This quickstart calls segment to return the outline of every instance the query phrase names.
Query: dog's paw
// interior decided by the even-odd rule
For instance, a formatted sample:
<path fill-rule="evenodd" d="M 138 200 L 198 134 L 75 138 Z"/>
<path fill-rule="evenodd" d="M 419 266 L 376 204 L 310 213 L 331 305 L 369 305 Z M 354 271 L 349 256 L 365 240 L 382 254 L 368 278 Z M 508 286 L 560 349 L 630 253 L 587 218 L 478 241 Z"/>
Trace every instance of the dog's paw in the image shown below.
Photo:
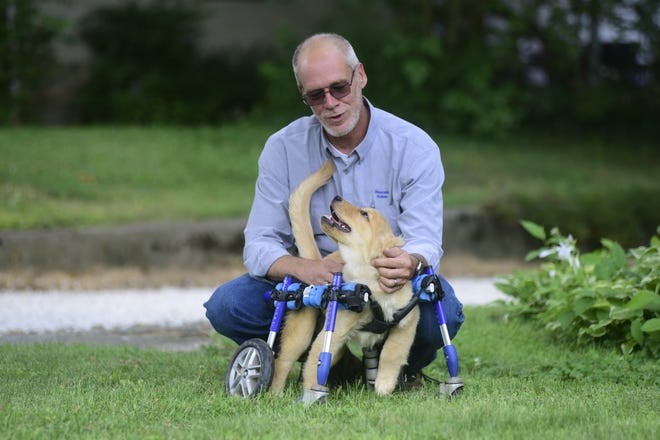
<path fill-rule="evenodd" d="M 382 396 L 391 394 L 394 390 L 396 386 L 396 380 L 379 380 L 377 377 L 374 387 L 375 390 L 378 395 Z"/>
<path fill-rule="evenodd" d="M 269 390 L 272 395 L 279 396 L 283 395 L 284 391 L 284 387 L 276 386 L 275 387 L 271 386 L 269 389 Z"/>

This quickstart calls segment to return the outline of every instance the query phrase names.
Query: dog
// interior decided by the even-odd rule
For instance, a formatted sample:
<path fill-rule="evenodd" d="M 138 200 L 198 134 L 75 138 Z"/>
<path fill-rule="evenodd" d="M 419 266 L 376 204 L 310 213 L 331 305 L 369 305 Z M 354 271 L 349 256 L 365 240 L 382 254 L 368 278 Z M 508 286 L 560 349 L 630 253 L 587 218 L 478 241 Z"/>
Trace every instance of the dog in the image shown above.
<path fill-rule="evenodd" d="M 400 290 L 390 294 L 383 291 L 378 282 L 379 275 L 371 260 L 382 256 L 385 248 L 404 245 L 403 237 L 394 235 L 385 217 L 375 209 L 357 207 L 339 197 L 335 197 L 330 206 L 330 214 L 321 217 L 321 229 L 338 244 L 338 252 L 328 256 L 344 263 L 343 276 L 345 280 L 366 285 L 370 291 L 370 302 L 376 302 L 382 310 L 385 322 L 392 321 L 395 313 L 408 305 L 413 297 L 412 286 L 409 280 Z M 374 320 L 375 314 L 368 304 L 361 313 L 339 309 L 337 313 L 334 332 L 330 348 L 333 364 L 339 360 L 349 341 L 353 341 L 361 347 L 369 349 L 381 346 L 378 369 L 374 385 L 377 394 L 386 395 L 394 392 L 401 369 L 405 364 L 414 339 L 419 316 L 419 307 L 414 307 L 386 332 L 378 333 L 365 330 L 365 326 Z M 324 336 L 323 331 L 312 341 L 319 309 L 303 308 L 295 313 L 288 312 L 281 338 L 280 351 L 275 362 L 275 370 L 271 388 L 276 393 L 283 389 L 286 379 L 294 364 L 312 342 L 308 356 L 309 361 L 304 363 L 302 372 L 304 389 L 308 390 L 317 386 L 316 362 L 323 348 Z M 329 180 L 335 170 L 332 161 L 328 159 L 321 168 L 301 183 L 290 197 L 289 210 L 293 232 L 300 256 L 307 258 L 320 258 L 320 254 L 313 237 L 309 209 L 312 194 Z"/>

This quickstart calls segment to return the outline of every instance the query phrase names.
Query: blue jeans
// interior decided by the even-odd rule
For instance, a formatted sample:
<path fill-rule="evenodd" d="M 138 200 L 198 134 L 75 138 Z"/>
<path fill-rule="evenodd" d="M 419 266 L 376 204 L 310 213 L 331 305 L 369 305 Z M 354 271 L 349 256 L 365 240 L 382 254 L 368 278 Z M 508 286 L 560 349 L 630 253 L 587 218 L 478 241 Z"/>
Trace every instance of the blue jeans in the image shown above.
<path fill-rule="evenodd" d="M 275 283 L 245 274 L 218 287 L 204 306 L 206 310 L 206 316 L 216 331 L 239 344 L 251 338 L 267 339 L 274 309 L 264 298 L 265 292 L 274 288 Z M 414 342 L 408 360 L 407 372 L 417 372 L 429 364 L 436 358 L 437 350 L 444 346 L 433 303 L 420 303 L 420 317 Z M 441 302 L 445 316 L 450 337 L 455 336 L 464 320 L 461 302 L 456 298 L 453 289 L 445 279 L 441 278 L 442 285 L 445 295 Z"/>

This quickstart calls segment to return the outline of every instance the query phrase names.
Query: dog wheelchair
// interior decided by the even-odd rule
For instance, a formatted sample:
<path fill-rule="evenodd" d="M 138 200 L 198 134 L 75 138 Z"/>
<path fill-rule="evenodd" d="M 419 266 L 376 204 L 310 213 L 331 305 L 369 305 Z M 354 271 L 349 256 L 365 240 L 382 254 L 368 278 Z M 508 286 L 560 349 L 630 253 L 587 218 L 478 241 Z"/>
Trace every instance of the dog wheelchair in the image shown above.
<path fill-rule="evenodd" d="M 369 304 L 370 292 L 367 286 L 355 283 L 345 282 L 341 273 L 335 273 L 331 285 L 308 285 L 298 282 L 288 276 L 272 290 L 265 293 L 264 300 L 274 304 L 275 309 L 269 330 L 267 341 L 257 338 L 247 340 L 238 347 L 230 360 L 225 379 L 225 391 L 229 395 L 245 398 L 251 398 L 267 390 L 270 386 L 274 372 L 275 354 L 273 348 L 286 310 L 298 310 L 302 307 L 310 307 L 327 310 L 324 328 L 324 339 L 323 350 L 319 355 L 317 371 L 317 386 L 310 390 L 305 390 L 301 401 L 307 405 L 325 400 L 329 394 L 327 383 L 332 360 L 330 349 L 338 308 L 360 313 Z M 450 338 L 441 301 L 444 295 L 439 277 L 434 273 L 432 268 L 427 268 L 412 280 L 413 297 L 405 309 L 411 309 L 421 302 L 433 302 L 444 345 L 443 351 L 450 378 L 440 383 L 438 397 L 454 398 L 464 389 L 464 382 L 458 377 L 459 363 L 457 352 Z M 369 385 L 373 385 L 377 373 L 378 361 L 378 351 L 364 349 L 365 376 Z"/>

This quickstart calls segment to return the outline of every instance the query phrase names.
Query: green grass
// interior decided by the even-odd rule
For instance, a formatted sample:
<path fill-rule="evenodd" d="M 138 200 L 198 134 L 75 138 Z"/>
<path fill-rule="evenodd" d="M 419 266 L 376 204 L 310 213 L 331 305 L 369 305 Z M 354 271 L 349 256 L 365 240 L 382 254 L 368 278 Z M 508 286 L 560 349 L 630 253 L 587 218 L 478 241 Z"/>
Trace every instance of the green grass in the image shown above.
<path fill-rule="evenodd" d="M 626 247 L 646 244 L 660 222 L 660 163 L 657 158 L 658 142 L 594 137 L 572 138 L 525 134 L 512 139 L 486 142 L 452 137 L 447 139 L 442 153 L 447 174 L 445 197 L 447 206 L 475 205 L 484 208 L 503 224 L 514 225 L 522 219 L 532 220 L 549 227 L 559 226 L 562 231 L 573 234 L 580 242 L 591 248 L 598 246 L 602 237 L 613 239 Z"/>
<path fill-rule="evenodd" d="M 0 229 L 105 224 L 162 219 L 200 219 L 218 216 L 227 217 L 244 215 L 250 209 L 258 154 L 268 134 L 265 127 L 239 125 L 220 129 L 160 128 L 58 128 L 0 129 L 0 205 L 3 209 L 0 215 Z"/>
<path fill-rule="evenodd" d="M 279 127 L 247 122 L 215 128 L 165 127 L 0 128 L 0 229 L 12 229 L 107 224 L 155 220 L 206 219 L 216 217 L 246 216 L 251 205 L 257 169 L 256 160 L 267 137 Z M 506 140 L 487 141 L 453 136 L 437 135 L 446 171 L 445 202 L 447 207 L 483 206 L 513 225 L 523 217 L 549 226 L 558 225 L 580 237 L 597 240 L 604 236 L 624 242 L 645 243 L 660 221 L 660 168 L 657 158 L 657 141 L 591 138 L 572 138 L 525 134 Z"/>
<path fill-rule="evenodd" d="M 648 142 L 581 138 L 552 137 L 548 135 L 535 135 L 525 134 L 512 139 L 487 141 L 456 137 L 436 138 L 441 147 L 447 175 L 446 188 L 447 203 L 451 205 L 473 204 L 478 205 L 506 194 L 523 192 L 543 196 L 553 192 L 568 197 L 577 189 L 591 192 L 618 186 L 635 187 L 659 186 L 656 176 L 660 169 L 660 164 L 656 159 L 657 147 Z"/>
<path fill-rule="evenodd" d="M 660 367 L 656 360 L 637 356 L 625 357 L 602 348 L 555 345 L 548 334 L 529 323 L 507 320 L 504 309 L 497 307 L 467 308 L 467 321 L 456 340 L 466 392 L 452 401 L 434 398 L 435 385 L 428 385 L 421 390 L 380 398 L 358 386 L 333 391 L 327 404 L 307 409 L 293 402 L 298 393 L 291 382 L 283 399 L 269 396 L 247 401 L 224 396 L 224 371 L 235 346 L 219 336 L 207 348 L 191 353 L 170 353 L 122 347 L 97 347 L 77 345 L 0 345 L 0 438 L 310 438 L 364 438 L 393 439 L 417 438 L 568 439 L 656 439 L 660 425 Z M 438 379 L 446 373 L 440 359 L 425 371 Z"/>

